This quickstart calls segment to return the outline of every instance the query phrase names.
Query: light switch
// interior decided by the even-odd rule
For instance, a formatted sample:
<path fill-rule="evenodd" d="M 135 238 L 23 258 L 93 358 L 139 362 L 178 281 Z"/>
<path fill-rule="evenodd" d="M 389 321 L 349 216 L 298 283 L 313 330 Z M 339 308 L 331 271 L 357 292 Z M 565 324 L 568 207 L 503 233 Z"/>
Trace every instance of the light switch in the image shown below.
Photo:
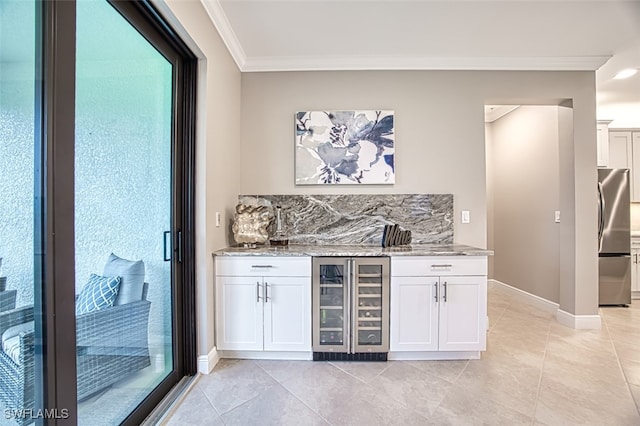
<path fill-rule="evenodd" d="M 555 223 L 560 223 L 560 211 L 555 211 Z"/>
<path fill-rule="evenodd" d="M 461 214 L 461 220 L 463 224 L 467 224 L 470 223 L 470 212 L 468 211 L 462 211 Z"/>
<path fill-rule="evenodd" d="M 216 227 L 220 227 L 221 225 L 221 214 L 220 212 L 216 212 L 215 215 L 215 225 Z"/>

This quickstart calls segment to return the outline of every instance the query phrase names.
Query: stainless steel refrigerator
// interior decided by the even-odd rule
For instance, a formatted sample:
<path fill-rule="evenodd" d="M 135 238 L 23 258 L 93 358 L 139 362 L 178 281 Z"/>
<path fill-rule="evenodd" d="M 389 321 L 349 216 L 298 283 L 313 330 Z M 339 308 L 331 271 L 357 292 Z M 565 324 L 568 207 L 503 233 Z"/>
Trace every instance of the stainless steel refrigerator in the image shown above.
<path fill-rule="evenodd" d="M 630 185 L 628 169 L 598 169 L 598 233 L 599 255 L 599 305 L 627 305 L 631 303 L 631 267 L 630 244 Z"/>

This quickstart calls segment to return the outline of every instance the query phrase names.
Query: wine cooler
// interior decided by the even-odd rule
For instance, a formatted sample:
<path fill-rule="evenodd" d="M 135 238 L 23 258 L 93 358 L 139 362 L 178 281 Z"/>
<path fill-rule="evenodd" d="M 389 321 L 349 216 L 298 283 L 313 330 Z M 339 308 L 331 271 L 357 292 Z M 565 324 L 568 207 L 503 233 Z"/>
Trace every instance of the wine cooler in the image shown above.
<path fill-rule="evenodd" d="M 313 360 L 386 360 L 389 347 L 389 257 L 361 257 L 355 258 L 333 257 L 314 257 L 313 262 Z"/>

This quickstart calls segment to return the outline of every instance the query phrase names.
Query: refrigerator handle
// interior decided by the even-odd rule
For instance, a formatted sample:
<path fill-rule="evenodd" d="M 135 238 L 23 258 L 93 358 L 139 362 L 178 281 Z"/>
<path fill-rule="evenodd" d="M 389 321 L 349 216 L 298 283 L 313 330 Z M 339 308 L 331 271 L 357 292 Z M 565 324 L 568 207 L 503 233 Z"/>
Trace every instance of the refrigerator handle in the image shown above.
<path fill-rule="evenodd" d="M 598 205 L 599 209 L 598 210 L 598 242 L 600 248 L 604 229 L 604 215 L 605 203 L 603 195 L 602 184 L 601 182 L 598 182 L 598 197 L 599 195 Z"/>

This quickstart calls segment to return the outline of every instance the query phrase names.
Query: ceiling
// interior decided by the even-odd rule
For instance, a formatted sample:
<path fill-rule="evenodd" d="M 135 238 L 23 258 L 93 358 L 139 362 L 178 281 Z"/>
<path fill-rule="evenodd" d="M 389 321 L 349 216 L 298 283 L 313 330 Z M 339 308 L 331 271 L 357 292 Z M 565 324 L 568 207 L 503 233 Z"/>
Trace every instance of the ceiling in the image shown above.
<path fill-rule="evenodd" d="M 615 73 L 624 67 L 640 68 L 640 0 L 627 1 L 613 0 L 539 0 L 533 1 L 511 0 L 488 1 L 482 0 L 407 0 L 202 0 L 240 69 L 245 72 L 300 70 L 427 69 L 466 70 L 597 70 L 598 105 L 632 102 L 640 103 L 640 74 L 626 80 L 612 80 Z"/>

